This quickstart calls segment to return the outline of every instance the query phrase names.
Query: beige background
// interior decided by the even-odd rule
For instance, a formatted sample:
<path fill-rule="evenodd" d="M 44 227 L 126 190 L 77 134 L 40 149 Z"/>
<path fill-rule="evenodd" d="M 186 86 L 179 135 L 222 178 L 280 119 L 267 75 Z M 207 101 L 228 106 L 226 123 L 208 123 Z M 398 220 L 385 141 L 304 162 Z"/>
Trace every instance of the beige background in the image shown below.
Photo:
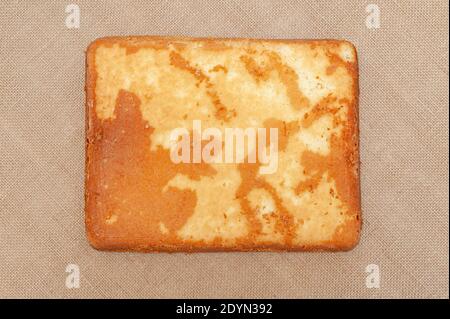
<path fill-rule="evenodd" d="M 449 297 L 448 240 L 448 141 L 448 89 L 448 1 L 245 1 L 89 1 L 74 1 L 81 7 L 81 25 L 78 30 L 65 27 L 65 6 L 72 1 L 37 1 L 1 1 L 0 9 L 0 297 L 325 297 L 337 298 L 420 297 Z M 84 51 L 89 42 L 99 36 L 132 34 L 276 38 L 344 38 L 354 42 L 359 51 L 361 97 L 360 101 L 362 206 L 364 224 L 360 245 L 349 253 L 237 253 L 169 254 L 105 253 L 91 249 L 85 238 L 83 219 L 84 121 Z M 69 290 L 65 286 L 65 268 L 70 262 L 79 265 L 81 272 L 81 288 Z M 365 24 L 366 4 L 376 2 L 381 10 L 381 29 L 368 29 Z M 381 289 L 368 289 L 365 285 L 365 267 L 373 262 L 381 268 Z"/>

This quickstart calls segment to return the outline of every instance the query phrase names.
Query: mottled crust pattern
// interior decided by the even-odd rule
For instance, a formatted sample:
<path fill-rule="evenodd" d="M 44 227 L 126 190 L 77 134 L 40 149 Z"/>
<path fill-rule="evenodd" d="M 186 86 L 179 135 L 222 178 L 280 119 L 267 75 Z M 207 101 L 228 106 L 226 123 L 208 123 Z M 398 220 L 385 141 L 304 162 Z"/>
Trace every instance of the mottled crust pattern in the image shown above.
<path fill-rule="evenodd" d="M 345 40 L 274 40 L 141 37 L 110 37 L 97 39 L 89 45 L 86 55 L 86 125 L 85 220 L 87 237 L 93 247 L 100 250 L 161 252 L 230 251 L 338 251 L 351 249 L 358 243 L 361 224 L 359 179 L 358 92 L 358 61 L 355 47 Z M 169 159 L 169 132 L 178 127 L 185 127 L 192 133 L 194 120 L 201 120 L 203 127 L 277 128 L 279 133 L 278 169 L 273 174 L 261 175 L 258 170 L 260 163 L 175 163 Z"/>

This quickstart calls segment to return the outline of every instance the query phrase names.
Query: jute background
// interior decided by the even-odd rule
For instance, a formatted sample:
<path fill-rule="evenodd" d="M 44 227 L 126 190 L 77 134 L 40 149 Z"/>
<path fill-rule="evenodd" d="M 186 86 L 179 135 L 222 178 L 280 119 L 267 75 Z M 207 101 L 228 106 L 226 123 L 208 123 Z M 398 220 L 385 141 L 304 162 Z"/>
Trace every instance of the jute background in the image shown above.
<path fill-rule="evenodd" d="M 448 164 L 448 89 L 448 1 L 374 1 L 380 8 L 381 26 L 377 29 L 367 29 L 366 22 L 368 1 L 180 1 L 74 1 L 81 9 L 80 29 L 68 29 L 65 24 L 67 1 L 1 1 L 0 9 L 0 297 L 308 297 L 353 298 L 406 297 L 449 297 L 448 241 Z M 348 253 L 236 253 L 168 254 L 106 253 L 91 249 L 85 238 L 83 219 L 84 121 L 84 51 L 89 42 L 100 36 L 130 34 L 274 38 L 344 38 L 352 41 L 359 50 L 361 96 L 360 103 L 362 208 L 364 224 L 360 246 Z M 367 264 L 377 264 L 381 269 L 380 289 L 368 289 L 365 285 Z M 80 289 L 66 289 L 66 266 L 71 263 L 78 265 L 81 273 Z"/>

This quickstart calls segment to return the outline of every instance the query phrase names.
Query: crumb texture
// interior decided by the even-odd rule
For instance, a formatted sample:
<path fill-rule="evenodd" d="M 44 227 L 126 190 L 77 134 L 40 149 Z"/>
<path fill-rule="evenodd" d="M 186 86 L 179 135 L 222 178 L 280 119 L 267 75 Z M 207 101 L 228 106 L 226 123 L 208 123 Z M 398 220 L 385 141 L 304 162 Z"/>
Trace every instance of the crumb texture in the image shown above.
<path fill-rule="evenodd" d="M 99 249 L 157 251 L 235 250 L 342 250 L 351 248 L 358 240 L 360 228 L 357 113 L 358 83 L 356 51 L 347 41 L 282 41 L 182 39 L 138 37 L 100 39 L 91 44 L 87 53 L 87 109 L 86 218 L 87 232 L 92 244 Z M 175 164 L 170 159 L 170 133 L 174 128 L 185 127 L 192 133 L 194 120 L 201 120 L 202 127 L 215 127 L 223 132 L 228 127 L 278 128 L 279 136 L 278 168 L 274 174 L 260 174 L 259 163 L 215 164 Z"/>

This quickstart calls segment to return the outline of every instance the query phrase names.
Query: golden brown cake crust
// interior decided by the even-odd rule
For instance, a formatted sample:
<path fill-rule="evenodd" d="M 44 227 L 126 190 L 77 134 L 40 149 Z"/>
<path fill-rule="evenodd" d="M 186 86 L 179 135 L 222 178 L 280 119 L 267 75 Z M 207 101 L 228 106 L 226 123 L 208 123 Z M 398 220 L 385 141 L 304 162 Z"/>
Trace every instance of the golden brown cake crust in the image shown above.
<path fill-rule="evenodd" d="M 218 39 L 140 36 L 136 37 L 110 37 L 98 39 L 89 45 L 86 56 L 86 141 L 85 186 L 85 219 L 87 236 L 92 246 L 99 250 L 172 252 L 219 251 L 338 251 L 351 249 L 358 243 L 361 225 L 359 180 L 358 101 L 358 66 L 356 50 L 350 42 L 338 40 L 286 40 Z M 278 99 L 287 103 L 290 110 L 286 116 L 302 114 L 295 120 L 280 119 L 273 116 L 260 117 L 265 128 L 277 127 L 281 133 L 279 147 L 282 154 L 278 176 L 265 177 L 258 175 L 258 164 L 237 164 L 231 169 L 205 164 L 175 164 L 170 161 L 169 152 L 157 138 L 167 133 L 154 123 L 169 123 L 174 116 L 180 116 L 180 121 L 191 121 L 196 115 L 192 109 L 186 109 L 186 114 L 164 115 L 164 107 L 158 108 L 165 101 L 179 101 L 164 83 L 174 81 L 201 96 L 200 101 L 207 101 L 212 123 L 242 123 L 251 115 L 243 115 L 245 109 L 232 96 L 232 87 L 228 80 L 233 71 L 238 80 L 254 89 L 274 83 L 284 88 Z M 327 64 L 320 69 L 320 78 L 304 81 L 302 67 L 297 68 L 289 57 L 304 53 L 302 65 L 313 70 L 319 69 L 307 59 Z M 298 89 L 305 82 L 324 85 L 323 96 L 316 97 L 314 92 Z M 162 70 L 157 79 L 143 79 L 140 69 L 150 68 L 150 64 Z M 299 171 L 281 178 L 293 162 L 294 157 Z M 214 191 L 222 182 L 230 184 L 220 191 Z M 171 70 L 174 77 L 165 78 L 165 70 Z M 215 63 L 216 56 L 222 56 L 224 63 Z M 213 59 L 215 67 L 204 66 Z M 260 101 L 252 94 L 249 101 Z M 217 212 L 212 212 L 215 197 Z M 267 211 L 262 202 L 273 208 Z M 297 146 L 298 154 L 292 154 Z M 207 224 L 208 217 L 214 220 Z M 211 201 L 203 200 L 206 195 Z"/>

